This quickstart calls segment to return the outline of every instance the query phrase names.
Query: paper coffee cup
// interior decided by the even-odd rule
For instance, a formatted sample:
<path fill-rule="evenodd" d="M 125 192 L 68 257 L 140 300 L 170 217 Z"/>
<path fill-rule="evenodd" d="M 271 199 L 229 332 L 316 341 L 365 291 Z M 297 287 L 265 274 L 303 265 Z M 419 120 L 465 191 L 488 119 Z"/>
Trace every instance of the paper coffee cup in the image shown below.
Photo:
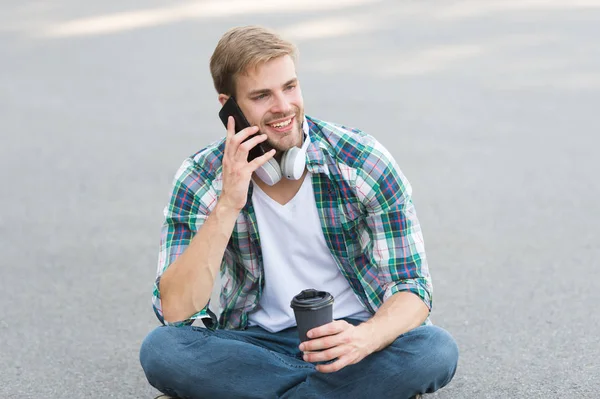
<path fill-rule="evenodd" d="M 325 291 L 320 291 L 313 289 L 306 289 L 293 298 L 290 305 L 294 311 L 299 338 L 301 342 L 308 340 L 306 333 L 310 330 L 333 321 L 333 307 L 334 299 L 332 295 Z"/>

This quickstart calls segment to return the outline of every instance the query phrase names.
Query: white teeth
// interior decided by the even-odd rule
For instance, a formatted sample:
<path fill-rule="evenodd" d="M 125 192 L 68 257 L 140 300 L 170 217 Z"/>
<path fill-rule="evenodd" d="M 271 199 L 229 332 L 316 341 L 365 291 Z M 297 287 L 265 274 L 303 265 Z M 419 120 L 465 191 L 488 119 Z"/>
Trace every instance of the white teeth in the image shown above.
<path fill-rule="evenodd" d="M 292 119 L 287 120 L 287 121 L 276 124 L 272 124 L 271 126 L 278 128 L 284 127 L 289 125 L 291 123 Z"/>

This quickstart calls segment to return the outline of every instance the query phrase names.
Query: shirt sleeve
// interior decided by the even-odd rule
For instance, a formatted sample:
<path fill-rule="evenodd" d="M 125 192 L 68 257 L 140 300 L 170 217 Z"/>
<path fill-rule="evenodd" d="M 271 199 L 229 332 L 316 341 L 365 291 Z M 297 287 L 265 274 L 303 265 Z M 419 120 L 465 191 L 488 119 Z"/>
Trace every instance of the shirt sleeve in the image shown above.
<path fill-rule="evenodd" d="M 161 323 L 165 325 L 180 326 L 192 324 L 195 319 L 208 319 L 214 321 L 207 306 L 198 313 L 191 315 L 188 319 L 175 322 L 166 322 L 163 316 L 160 292 L 160 280 L 163 273 L 186 249 L 196 233 L 204 223 L 214 202 L 216 202 L 217 196 L 214 190 L 201 175 L 200 171 L 196 168 L 192 159 L 187 159 L 178 170 L 174 178 L 170 200 L 164 210 L 164 221 L 161 229 L 160 248 L 158 260 L 157 274 L 154 286 L 152 302 L 155 314 Z"/>
<path fill-rule="evenodd" d="M 376 264 L 378 269 L 378 278 L 385 291 L 383 300 L 385 301 L 397 292 L 409 291 L 419 296 L 431 311 L 432 305 L 432 283 L 427 263 L 422 232 L 411 196 L 412 192 L 411 186 L 391 154 L 373 138 L 369 151 L 365 151 L 362 166 L 357 173 L 357 191 L 367 211 L 367 224 L 370 230 L 372 242 L 371 263 Z"/>

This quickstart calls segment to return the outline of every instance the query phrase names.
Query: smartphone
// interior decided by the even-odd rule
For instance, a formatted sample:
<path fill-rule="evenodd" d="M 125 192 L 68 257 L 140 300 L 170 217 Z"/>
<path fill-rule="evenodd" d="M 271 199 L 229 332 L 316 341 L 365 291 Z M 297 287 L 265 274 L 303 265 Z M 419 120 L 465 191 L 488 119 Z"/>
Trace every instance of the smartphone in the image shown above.
<path fill-rule="evenodd" d="M 225 127 L 227 127 L 228 117 L 233 116 L 235 123 L 235 133 L 238 133 L 242 130 L 250 126 L 250 125 L 233 96 L 230 96 L 219 112 L 219 116 Z M 248 158 L 248 163 L 254 159 L 267 153 L 270 149 L 263 143 L 258 144 L 249 151 Z M 261 133 L 259 132 L 245 139 L 244 142 Z"/>

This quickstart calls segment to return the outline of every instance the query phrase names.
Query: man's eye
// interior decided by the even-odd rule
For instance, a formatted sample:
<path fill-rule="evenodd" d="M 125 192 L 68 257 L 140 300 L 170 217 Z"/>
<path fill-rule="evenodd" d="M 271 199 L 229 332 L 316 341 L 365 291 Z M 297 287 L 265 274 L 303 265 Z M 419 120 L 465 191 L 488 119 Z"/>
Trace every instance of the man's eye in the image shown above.
<path fill-rule="evenodd" d="M 253 98 L 255 100 L 260 100 L 266 98 L 267 94 L 261 94 Z"/>
<path fill-rule="evenodd" d="M 293 89 L 297 86 L 293 85 L 289 85 L 286 87 L 286 91 L 287 89 L 288 91 Z"/>

